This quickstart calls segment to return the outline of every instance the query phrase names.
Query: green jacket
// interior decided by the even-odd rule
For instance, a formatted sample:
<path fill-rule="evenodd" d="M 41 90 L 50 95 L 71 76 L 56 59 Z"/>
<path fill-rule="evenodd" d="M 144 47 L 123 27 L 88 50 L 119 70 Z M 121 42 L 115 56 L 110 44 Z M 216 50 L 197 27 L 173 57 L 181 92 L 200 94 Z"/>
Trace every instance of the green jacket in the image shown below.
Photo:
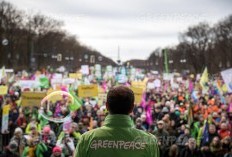
<path fill-rule="evenodd" d="M 90 131 L 82 135 L 76 149 L 74 157 L 159 157 L 159 151 L 156 138 L 153 135 L 137 129 L 134 126 L 130 116 L 126 115 L 108 115 L 105 120 L 104 126 Z"/>

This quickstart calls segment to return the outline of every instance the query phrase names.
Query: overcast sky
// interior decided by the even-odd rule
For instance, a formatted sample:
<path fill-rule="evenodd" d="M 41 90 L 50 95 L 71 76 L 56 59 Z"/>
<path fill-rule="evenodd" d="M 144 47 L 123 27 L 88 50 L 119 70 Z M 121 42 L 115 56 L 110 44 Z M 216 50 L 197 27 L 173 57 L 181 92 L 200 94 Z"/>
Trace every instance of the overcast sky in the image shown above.
<path fill-rule="evenodd" d="M 117 59 L 118 44 L 120 48 L 121 61 L 125 61 L 129 59 L 146 59 L 152 51 L 158 47 L 173 46 L 178 43 L 178 37 L 179 33 L 186 31 L 189 26 L 205 21 L 212 25 L 232 13 L 232 0 L 151 0 L 6 0 L 14 4 L 19 9 L 26 11 L 28 13 L 40 13 L 54 18 L 58 20 L 62 20 L 65 24 L 64 28 L 71 34 L 75 34 L 80 42 L 90 47 L 115 60 Z"/>

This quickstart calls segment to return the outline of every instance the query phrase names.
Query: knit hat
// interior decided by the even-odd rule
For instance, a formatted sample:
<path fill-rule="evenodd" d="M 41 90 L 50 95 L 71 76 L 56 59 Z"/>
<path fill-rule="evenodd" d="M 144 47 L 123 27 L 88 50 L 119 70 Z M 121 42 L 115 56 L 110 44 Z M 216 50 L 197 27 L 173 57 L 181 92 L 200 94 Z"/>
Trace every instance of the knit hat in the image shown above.
<path fill-rule="evenodd" d="M 53 153 L 59 152 L 62 153 L 62 151 L 61 147 L 57 146 L 56 145 L 53 149 Z"/>
<path fill-rule="evenodd" d="M 49 126 L 45 126 L 43 129 L 43 133 L 50 133 L 50 129 L 51 130 Z"/>

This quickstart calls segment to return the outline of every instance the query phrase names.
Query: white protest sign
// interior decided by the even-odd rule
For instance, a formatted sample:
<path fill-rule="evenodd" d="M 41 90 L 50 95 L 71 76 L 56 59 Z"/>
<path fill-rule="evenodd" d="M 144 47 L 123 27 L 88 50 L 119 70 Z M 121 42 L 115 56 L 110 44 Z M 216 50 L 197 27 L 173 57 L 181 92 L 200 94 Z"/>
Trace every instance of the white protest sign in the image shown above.
<path fill-rule="evenodd" d="M 161 81 L 159 79 L 155 79 L 154 82 L 154 87 L 157 88 L 161 87 Z"/>
<path fill-rule="evenodd" d="M 89 73 L 89 66 L 87 65 L 82 65 L 81 68 L 81 73 L 84 75 L 88 75 Z"/>
<path fill-rule="evenodd" d="M 40 86 L 40 82 L 36 80 L 20 80 L 19 82 L 19 86 L 23 89 L 27 88 L 31 89 L 32 88 L 36 88 Z"/>
<path fill-rule="evenodd" d="M 228 91 L 228 92 L 232 92 L 232 67 L 231 69 L 225 70 L 221 72 L 222 77 L 227 87 Z"/>

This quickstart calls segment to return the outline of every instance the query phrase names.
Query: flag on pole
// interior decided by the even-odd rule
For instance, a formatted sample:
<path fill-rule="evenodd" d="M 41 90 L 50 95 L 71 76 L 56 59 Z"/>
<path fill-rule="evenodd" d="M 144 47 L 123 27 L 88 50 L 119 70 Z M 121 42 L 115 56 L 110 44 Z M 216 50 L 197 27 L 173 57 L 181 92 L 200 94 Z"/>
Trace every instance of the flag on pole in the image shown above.
<path fill-rule="evenodd" d="M 4 65 L 1 70 L 0 77 L 1 80 L 3 78 L 7 76 L 6 75 L 5 67 Z"/>
<path fill-rule="evenodd" d="M 82 102 L 77 96 L 74 92 L 72 88 L 69 88 L 69 93 L 73 96 L 74 100 L 74 103 L 70 105 L 69 104 L 69 109 L 72 111 L 79 109 L 82 105 Z"/>
<path fill-rule="evenodd" d="M 200 80 L 200 84 L 203 90 L 207 90 L 208 88 L 208 84 L 209 78 L 208 77 L 208 73 L 207 66 L 204 70 L 204 72 L 203 72 L 201 77 Z"/>
<path fill-rule="evenodd" d="M 204 127 L 202 139 L 202 142 L 201 143 L 203 146 L 209 142 L 209 127 L 208 118 L 205 122 Z"/>
<path fill-rule="evenodd" d="M 188 119 L 187 117 L 188 122 L 188 126 L 191 128 L 193 121 L 193 116 L 192 103 L 190 103 L 188 110 L 188 116 L 187 114 Z"/>
<path fill-rule="evenodd" d="M 46 77 L 42 77 L 39 79 L 40 85 L 40 87 L 43 88 L 49 88 L 50 87 L 49 83 L 49 79 Z"/>
<path fill-rule="evenodd" d="M 164 60 L 165 72 L 168 73 L 169 73 L 168 62 L 167 49 L 164 49 L 163 52 L 164 56 Z"/>

